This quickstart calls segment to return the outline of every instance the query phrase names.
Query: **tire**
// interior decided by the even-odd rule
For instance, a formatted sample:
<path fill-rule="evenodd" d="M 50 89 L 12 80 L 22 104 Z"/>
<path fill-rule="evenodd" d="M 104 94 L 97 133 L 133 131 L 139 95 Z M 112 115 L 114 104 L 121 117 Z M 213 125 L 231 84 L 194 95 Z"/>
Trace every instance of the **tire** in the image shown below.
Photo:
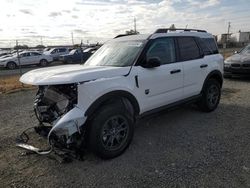
<path fill-rule="evenodd" d="M 12 70 L 16 68 L 17 66 L 18 65 L 14 62 L 8 62 L 7 64 L 7 68 Z"/>
<path fill-rule="evenodd" d="M 94 117 L 90 123 L 89 134 L 89 146 L 92 151 L 98 156 L 104 159 L 108 159 L 116 157 L 120 155 L 124 152 L 131 142 L 133 137 L 134 129 L 134 124 L 133 117 L 130 112 L 128 112 L 122 103 L 118 102 L 119 103 L 110 104 L 103 106 L 100 110 L 96 112 Z"/>
<path fill-rule="evenodd" d="M 217 107 L 220 101 L 221 93 L 221 87 L 218 81 L 214 79 L 208 79 L 210 80 L 206 81 L 204 88 L 203 88 L 201 100 L 198 103 L 198 105 L 201 110 L 205 112 L 209 112 L 214 111 Z"/>
<path fill-rule="evenodd" d="M 42 59 L 41 61 L 40 59 L 40 66 L 44 67 L 48 65 L 48 61 L 46 59 Z"/>

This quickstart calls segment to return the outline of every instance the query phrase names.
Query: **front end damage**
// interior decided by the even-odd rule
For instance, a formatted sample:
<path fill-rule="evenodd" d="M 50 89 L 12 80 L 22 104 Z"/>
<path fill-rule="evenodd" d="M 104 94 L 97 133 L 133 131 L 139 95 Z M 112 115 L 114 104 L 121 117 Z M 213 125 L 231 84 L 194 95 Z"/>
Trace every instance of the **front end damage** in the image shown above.
<path fill-rule="evenodd" d="M 27 133 L 24 131 L 20 137 L 19 141 L 17 144 L 17 146 L 22 148 L 42 155 L 44 154 L 48 154 L 54 150 L 67 151 L 73 151 L 73 152 L 82 150 L 84 146 L 84 136 L 85 132 L 83 124 L 85 123 L 86 119 L 84 113 L 81 109 L 77 107 L 77 84 L 64 84 L 66 85 L 40 86 L 37 93 L 34 104 L 34 108 L 35 114 L 39 122 L 39 126 L 34 127 L 34 130 L 39 134 L 43 136 L 47 137 L 48 144 L 48 148 L 44 149 L 40 149 L 36 147 L 29 145 L 28 142 L 29 138 Z"/>

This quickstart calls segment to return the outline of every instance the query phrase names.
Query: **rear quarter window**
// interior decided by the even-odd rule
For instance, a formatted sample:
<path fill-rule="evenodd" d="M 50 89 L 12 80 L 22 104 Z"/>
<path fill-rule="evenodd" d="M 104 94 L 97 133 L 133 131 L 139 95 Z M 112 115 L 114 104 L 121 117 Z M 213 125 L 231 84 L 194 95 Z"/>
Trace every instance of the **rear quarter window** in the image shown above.
<path fill-rule="evenodd" d="M 200 44 L 202 49 L 204 53 L 204 55 L 209 55 L 216 54 L 220 53 L 218 52 L 218 48 L 214 38 L 201 38 L 200 40 Z"/>

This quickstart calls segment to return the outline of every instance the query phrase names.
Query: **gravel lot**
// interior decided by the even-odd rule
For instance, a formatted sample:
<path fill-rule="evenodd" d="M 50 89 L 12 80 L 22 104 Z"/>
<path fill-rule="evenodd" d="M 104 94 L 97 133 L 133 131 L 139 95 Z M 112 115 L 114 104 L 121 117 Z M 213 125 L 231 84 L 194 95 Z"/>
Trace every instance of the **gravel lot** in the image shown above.
<path fill-rule="evenodd" d="M 15 147 L 15 138 L 23 130 L 37 123 L 32 110 L 33 97 L 36 91 L 28 91 L 5 95 L 0 95 L 0 187 L 106 187 L 213 187 L 250 187 L 250 92 L 250 78 L 225 80 L 221 103 L 216 111 L 209 113 L 203 113 L 191 106 L 187 106 L 145 118 L 139 121 L 136 126 L 134 138 L 128 150 L 121 156 L 112 160 L 102 160 L 89 153 L 86 154 L 84 162 L 76 160 L 66 164 L 59 163 L 52 155 L 48 157 L 35 155 L 22 155 L 24 151 Z"/>

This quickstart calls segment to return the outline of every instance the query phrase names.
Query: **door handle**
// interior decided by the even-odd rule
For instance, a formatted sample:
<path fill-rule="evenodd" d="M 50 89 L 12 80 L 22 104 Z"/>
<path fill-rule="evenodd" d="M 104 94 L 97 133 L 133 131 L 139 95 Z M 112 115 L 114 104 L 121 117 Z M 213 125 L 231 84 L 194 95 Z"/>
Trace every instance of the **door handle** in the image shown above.
<path fill-rule="evenodd" d="M 203 64 L 199 66 L 201 67 L 199 68 L 205 68 L 209 65 L 205 64 Z"/>
<path fill-rule="evenodd" d="M 173 74 L 181 72 L 181 70 L 180 69 L 176 69 L 169 72 L 172 74 Z"/>

